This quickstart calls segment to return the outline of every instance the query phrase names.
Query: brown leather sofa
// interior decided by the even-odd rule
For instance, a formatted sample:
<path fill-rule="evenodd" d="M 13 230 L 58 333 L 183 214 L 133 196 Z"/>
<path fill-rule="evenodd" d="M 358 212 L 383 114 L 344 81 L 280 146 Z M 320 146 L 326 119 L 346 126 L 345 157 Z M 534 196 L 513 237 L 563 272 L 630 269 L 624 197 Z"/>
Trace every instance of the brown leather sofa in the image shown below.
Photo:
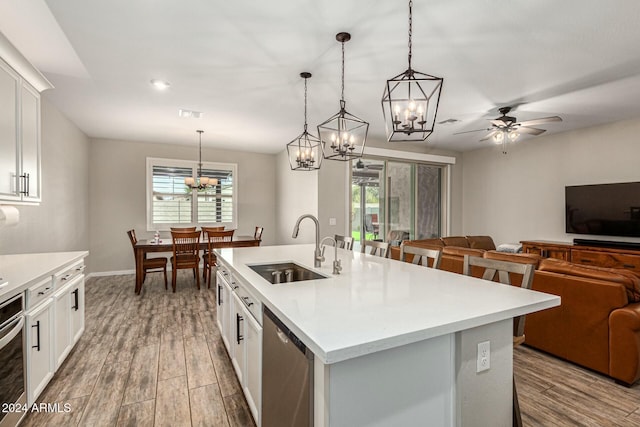
<path fill-rule="evenodd" d="M 525 326 L 525 344 L 607 375 L 626 385 L 634 384 L 640 377 L 640 304 L 638 294 L 640 287 L 640 278 L 622 269 L 610 269 L 579 265 L 553 259 L 543 259 L 535 273 L 532 288 L 537 291 L 558 295 L 562 301 L 561 306 L 527 315 Z"/>
<path fill-rule="evenodd" d="M 495 250 L 496 248 L 494 241 L 490 236 L 454 236 L 448 237 L 419 240 L 405 240 L 403 243 L 408 246 L 414 246 L 442 250 L 442 256 L 439 269 L 458 273 L 462 275 L 463 267 L 463 260 L 465 254 L 476 256 L 483 256 L 484 252 L 488 250 Z M 400 248 L 391 246 L 390 251 L 390 257 L 393 259 L 399 259 Z"/>
<path fill-rule="evenodd" d="M 561 306 L 527 315 L 525 323 L 525 344 L 577 364 L 609 376 L 622 384 L 631 385 L 640 379 L 640 278 L 626 270 L 584 266 L 550 258 L 544 259 L 532 254 L 515 254 L 496 252 L 484 235 L 481 244 L 475 243 L 473 248 L 468 238 L 448 238 L 417 241 L 404 241 L 405 245 L 413 245 L 443 250 L 440 269 L 462 274 L 464 254 L 517 262 L 531 263 L 537 266 L 531 289 L 561 296 Z M 481 277 L 483 270 L 474 269 L 471 275 Z M 511 277 L 512 284 L 520 285 L 520 277 Z M 448 243 L 457 243 L 465 246 L 453 246 Z"/>

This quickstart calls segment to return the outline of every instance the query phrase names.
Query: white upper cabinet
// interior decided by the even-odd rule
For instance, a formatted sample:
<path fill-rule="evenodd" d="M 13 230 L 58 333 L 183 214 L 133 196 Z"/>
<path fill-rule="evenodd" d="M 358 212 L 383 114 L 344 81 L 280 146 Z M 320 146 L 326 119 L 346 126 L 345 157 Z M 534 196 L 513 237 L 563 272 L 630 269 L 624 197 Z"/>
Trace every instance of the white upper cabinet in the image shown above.
<path fill-rule="evenodd" d="M 21 198 L 16 189 L 19 161 L 18 151 L 17 118 L 17 90 L 20 78 L 8 65 L 0 60 L 0 154 L 0 195 L 0 199 L 13 201 Z"/>
<path fill-rule="evenodd" d="M 40 128 L 40 94 L 27 83 L 23 81 L 21 89 L 21 112 L 20 116 L 21 120 L 20 132 L 21 136 L 21 163 L 22 197 L 23 201 L 39 202 L 41 199 L 40 195 L 41 189 L 40 183 L 41 159 Z"/>
<path fill-rule="evenodd" d="M 31 65 L 9 42 L 0 32 L 0 202 L 19 203 L 39 203 L 41 199 L 41 129 L 40 92 L 53 87 L 40 72 Z"/>

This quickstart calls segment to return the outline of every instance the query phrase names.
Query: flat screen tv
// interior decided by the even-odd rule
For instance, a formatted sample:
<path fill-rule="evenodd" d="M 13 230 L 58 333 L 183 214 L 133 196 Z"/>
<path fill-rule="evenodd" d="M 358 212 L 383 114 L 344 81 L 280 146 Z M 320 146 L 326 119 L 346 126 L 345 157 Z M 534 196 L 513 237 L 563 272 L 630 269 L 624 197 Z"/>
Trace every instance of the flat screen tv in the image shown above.
<path fill-rule="evenodd" d="M 571 186 L 565 186 L 566 232 L 578 234 L 632 237 L 640 237 L 640 182 Z"/>

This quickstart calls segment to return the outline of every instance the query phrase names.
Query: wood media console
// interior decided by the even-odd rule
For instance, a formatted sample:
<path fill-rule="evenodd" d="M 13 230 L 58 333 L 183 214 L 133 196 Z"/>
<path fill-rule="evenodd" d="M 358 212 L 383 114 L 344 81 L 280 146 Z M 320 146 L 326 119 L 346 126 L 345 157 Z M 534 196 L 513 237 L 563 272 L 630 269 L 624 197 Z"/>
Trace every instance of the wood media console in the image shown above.
<path fill-rule="evenodd" d="M 577 264 L 588 265 L 611 268 L 624 268 L 640 276 L 640 246 L 633 243 L 619 242 L 580 241 L 576 239 L 580 243 L 545 241 L 521 241 L 524 253 L 538 254 L 544 258 L 553 258 L 572 262 Z"/>

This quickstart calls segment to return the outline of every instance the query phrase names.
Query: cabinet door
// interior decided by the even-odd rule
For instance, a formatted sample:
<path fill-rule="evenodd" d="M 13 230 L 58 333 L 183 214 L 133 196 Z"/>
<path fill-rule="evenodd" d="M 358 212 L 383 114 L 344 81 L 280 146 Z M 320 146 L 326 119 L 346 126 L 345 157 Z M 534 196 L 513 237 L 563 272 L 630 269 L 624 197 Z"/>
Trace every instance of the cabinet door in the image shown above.
<path fill-rule="evenodd" d="M 17 113 L 17 92 L 19 77 L 5 64 L 0 59 L 0 200 L 19 200 L 20 196 L 17 186 L 17 180 L 19 160 L 18 154 Z"/>
<path fill-rule="evenodd" d="M 21 171 L 22 189 L 24 192 L 22 196 L 24 201 L 40 202 L 41 196 L 41 186 L 40 181 L 41 159 L 40 128 L 40 94 L 23 81 L 21 89 L 21 124 L 20 128 L 22 155 L 21 154 L 22 164 Z"/>
<path fill-rule="evenodd" d="M 246 366 L 244 392 L 249 407 L 258 426 L 261 425 L 260 411 L 261 405 L 262 353 L 262 326 L 247 312 L 245 312 L 246 328 L 245 326 Z"/>
<path fill-rule="evenodd" d="M 58 369 L 69 353 L 73 345 L 71 327 L 70 293 L 74 282 L 71 282 L 54 293 L 55 308 L 54 312 L 55 322 L 55 336 L 54 355 L 55 369 Z"/>
<path fill-rule="evenodd" d="M 244 306 L 243 304 L 235 293 L 233 293 L 232 304 L 232 316 L 233 322 L 231 346 L 234 348 L 231 355 L 232 364 L 236 372 L 240 384 L 244 389 L 245 357 L 245 335 L 246 316 L 244 312 Z"/>
<path fill-rule="evenodd" d="M 49 299 L 37 307 L 26 315 L 27 325 L 27 344 L 26 348 L 27 366 L 27 401 L 29 405 L 32 405 L 53 376 L 54 369 L 53 352 L 53 299 Z"/>
<path fill-rule="evenodd" d="M 231 345 L 232 340 L 231 335 L 231 305 L 232 305 L 230 288 L 223 280 L 221 283 L 221 331 L 223 342 L 229 353 L 231 355 L 233 348 Z"/>
<path fill-rule="evenodd" d="M 84 276 L 81 276 L 71 290 L 70 295 L 71 330 L 72 346 L 76 343 L 84 332 L 85 324 L 84 295 L 85 293 Z"/>

